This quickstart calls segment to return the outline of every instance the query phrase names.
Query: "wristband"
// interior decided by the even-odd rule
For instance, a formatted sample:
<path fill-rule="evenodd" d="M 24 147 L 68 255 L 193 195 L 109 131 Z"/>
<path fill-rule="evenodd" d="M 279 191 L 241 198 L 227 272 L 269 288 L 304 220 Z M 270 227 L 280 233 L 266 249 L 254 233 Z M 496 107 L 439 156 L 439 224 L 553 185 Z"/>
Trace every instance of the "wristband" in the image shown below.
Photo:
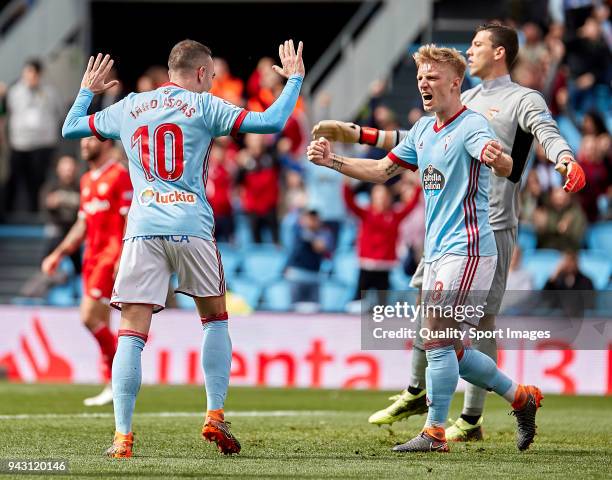
<path fill-rule="evenodd" d="M 377 146 L 377 143 L 380 131 L 378 129 L 370 127 L 360 127 L 359 144 L 365 144 L 373 146 Z"/>

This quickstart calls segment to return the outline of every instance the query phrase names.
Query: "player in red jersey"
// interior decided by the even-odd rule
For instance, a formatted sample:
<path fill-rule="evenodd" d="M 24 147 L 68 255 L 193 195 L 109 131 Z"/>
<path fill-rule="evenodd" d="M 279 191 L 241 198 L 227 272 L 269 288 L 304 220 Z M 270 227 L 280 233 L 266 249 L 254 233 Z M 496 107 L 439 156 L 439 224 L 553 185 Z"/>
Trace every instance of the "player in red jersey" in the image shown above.
<path fill-rule="evenodd" d="M 92 406 L 104 405 L 112 402 L 112 393 L 110 383 L 112 363 L 116 349 L 117 339 L 110 329 L 110 300 L 115 276 L 121 252 L 125 221 L 132 198 L 132 187 L 127 169 L 114 159 L 112 142 L 103 142 L 94 137 L 81 139 L 81 156 L 88 162 L 89 170 L 80 180 L 81 204 L 77 221 L 57 248 L 42 261 L 42 271 L 47 274 L 52 274 L 57 268 L 63 258 L 78 249 L 85 240 L 85 252 L 83 262 L 83 296 L 81 304 L 81 317 L 83 322 L 98 342 L 102 354 L 103 364 L 103 375 L 107 385 L 99 395 L 84 400 L 85 405 Z"/>

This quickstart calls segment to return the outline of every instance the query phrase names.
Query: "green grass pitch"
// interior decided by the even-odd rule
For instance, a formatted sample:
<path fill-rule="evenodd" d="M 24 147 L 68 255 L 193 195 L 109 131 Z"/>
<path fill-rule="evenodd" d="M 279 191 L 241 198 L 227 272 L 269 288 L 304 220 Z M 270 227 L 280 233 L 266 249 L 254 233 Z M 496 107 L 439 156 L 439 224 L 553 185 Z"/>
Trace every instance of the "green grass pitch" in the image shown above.
<path fill-rule="evenodd" d="M 25 459 L 57 458 L 70 460 L 70 475 L 83 478 L 125 478 L 129 476 L 152 478 L 356 478 L 468 478 L 472 479 L 505 478 L 610 478 L 612 443 L 612 402 L 609 397 L 565 397 L 546 395 L 538 417 L 539 433 L 532 448 L 526 452 L 517 452 L 514 442 L 515 420 L 504 401 L 489 395 L 485 418 L 485 442 L 470 444 L 452 444 L 450 454 L 398 454 L 389 450 L 393 445 L 410 438 L 419 431 L 425 417 L 412 418 L 395 424 L 391 429 L 371 426 L 366 422 L 369 413 L 387 404 L 388 392 L 234 388 L 230 390 L 226 408 L 233 430 L 244 447 L 240 456 L 224 457 L 199 437 L 205 395 L 200 387 L 144 386 L 138 399 L 134 427 L 136 437 L 134 458 L 125 460 L 114 460 L 103 457 L 103 452 L 110 444 L 114 428 L 111 407 L 86 408 L 82 404 L 82 398 L 98 393 L 100 386 L 23 385 L 0 383 L 0 459 L 14 458 Z M 460 410 L 462 396 L 457 394 L 450 412 L 456 415 Z"/>

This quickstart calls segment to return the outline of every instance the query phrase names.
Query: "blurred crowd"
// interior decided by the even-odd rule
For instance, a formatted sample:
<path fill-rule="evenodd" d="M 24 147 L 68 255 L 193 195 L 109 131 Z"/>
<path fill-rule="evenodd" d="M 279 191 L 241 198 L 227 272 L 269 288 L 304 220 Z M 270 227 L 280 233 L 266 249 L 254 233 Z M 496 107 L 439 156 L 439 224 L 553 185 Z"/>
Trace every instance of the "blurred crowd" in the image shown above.
<path fill-rule="evenodd" d="M 338 255 L 353 251 L 359 263 L 353 299 L 364 289 L 389 290 L 391 272 L 399 267 L 406 276 L 412 275 L 423 252 L 424 208 L 417 174 L 408 172 L 383 187 L 345 182 L 337 172 L 312 166 L 306 161 L 305 150 L 314 118 L 310 118 L 303 98 L 280 135 L 247 135 L 215 139 L 210 154 L 207 194 L 215 215 L 217 241 L 242 246 L 247 242 L 274 244 L 285 251 L 287 260 L 283 275 L 291 285 L 292 302 L 317 302 L 321 270 Z M 576 195 L 566 194 L 561 187 L 561 179 L 538 145 L 533 156 L 533 167 L 525 177 L 521 200 L 521 226 L 536 235 L 538 248 L 582 249 L 586 230 L 594 222 L 612 219 L 612 143 L 610 134 L 612 62 L 612 31 L 609 8 L 604 4 L 585 2 L 564 2 L 565 10 L 550 13 L 553 23 L 537 19 L 515 26 L 520 31 L 521 51 L 512 73 L 515 82 L 542 92 L 564 132 L 573 133 L 577 157 L 586 172 L 588 187 Z M 9 87 L 0 86 L 0 146 L 8 159 L 3 183 L 1 217 L 6 222 L 14 221 L 19 211 L 31 212 L 46 221 L 47 251 L 54 247 L 74 221 L 78 210 L 79 177 L 86 167 L 76 158 L 64 155 L 58 158 L 59 130 L 67 109 L 45 77 L 42 63 L 36 59 L 26 62 L 20 80 Z M 261 58 L 248 78 L 234 77 L 229 61 L 215 57 L 215 78 L 211 93 L 249 110 L 262 111 L 272 104 L 283 88 L 282 79 L 272 71 L 273 58 Z M 371 99 L 358 123 L 383 129 L 409 128 L 424 113 L 418 108 L 412 109 L 406 118 L 398 118 L 384 101 L 387 83 L 381 80 L 372 85 Z M 168 81 L 167 68 L 153 65 L 137 80 L 136 91 L 149 91 Z M 120 83 L 95 99 L 90 112 L 105 108 L 128 94 L 116 72 L 110 72 Z M 337 147 L 354 156 L 381 158 L 385 153 L 372 148 L 357 145 Z M 75 272 L 80 271 L 78 254 L 73 259 Z M 125 162 L 125 155 L 118 146 L 116 157 Z M 342 231 L 357 232 L 345 239 Z"/>

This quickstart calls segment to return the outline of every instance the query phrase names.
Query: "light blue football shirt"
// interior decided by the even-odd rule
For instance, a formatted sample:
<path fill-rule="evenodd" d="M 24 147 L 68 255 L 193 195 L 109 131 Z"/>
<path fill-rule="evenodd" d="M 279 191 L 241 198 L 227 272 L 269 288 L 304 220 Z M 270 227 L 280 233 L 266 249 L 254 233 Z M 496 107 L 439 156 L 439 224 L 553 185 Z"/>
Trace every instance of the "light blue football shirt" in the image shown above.
<path fill-rule="evenodd" d="M 192 92 L 170 82 L 150 92 L 132 93 L 122 100 L 90 117 L 89 126 L 96 136 L 121 140 L 129 160 L 129 172 L 135 193 L 129 213 L 125 238 L 154 235 L 188 235 L 210 240 L 214 238 L 214 219 L 212 209 L 205 195 L 208 167 L 208 159 L 213 139 L 237 131 L 247 112 L 211 94 Z"/>
<path fill-rule="evenodd" d="M 487 142 L 494 140 L 495 136 L 484 116 L 463 107 L 460 112 L 438 129 L 434 117 L 422 117 L 412 128 L 407 135 L 389 154 L 392 161 L 401 166 L 413 170 L 419 168 L 426 207 L 425 262 L 433 262 L 445 254 L 468 256 L 492 256 L 497 254 L 494 236 L 489 223 L 489 204 L 488 197 L 490 170 L 480 159 Z"/>

